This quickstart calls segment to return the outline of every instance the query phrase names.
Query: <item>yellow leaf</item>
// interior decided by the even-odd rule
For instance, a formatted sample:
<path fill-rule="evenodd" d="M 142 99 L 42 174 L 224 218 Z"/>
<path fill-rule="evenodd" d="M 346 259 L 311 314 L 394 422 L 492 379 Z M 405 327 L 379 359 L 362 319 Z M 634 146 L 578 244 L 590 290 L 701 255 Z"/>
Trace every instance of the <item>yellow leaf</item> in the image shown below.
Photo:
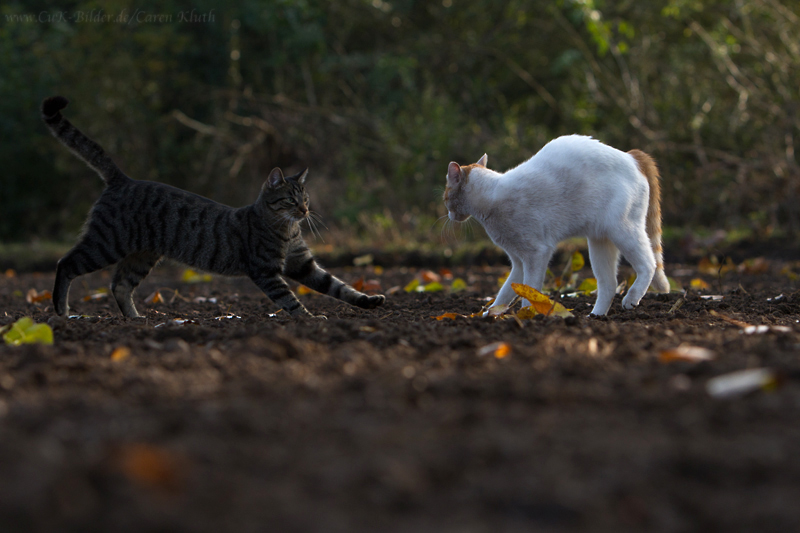
<path fill-rule="evenodd" d="M 115 349 L 112 353 L 110 357 L 112 361 L 117 362 L 123 361 L 129 357 L 132 351 L 127 347 L 122 346 Z"/>
<path fill-rule="evenodd" d="M 589 294 L 597 289 L 597 282 L 595 278 L 585 278 L 577 288 L 577 292 L 581 292 L 588 295 Z"/>
<path fill-rule="evenodd" d="M 89 301 L 102 299 L 108 297 L 109 292 L 107 288 L 103 287 L 98 289 L 87 295 L 83 299 L 83 301 L 87 302 Z"/>
<path fill-rule="evenodd" d="M 530 318 L 538 314 L 542 314 L 563 317 L 573 316 L 569 309 L 567 309 L 560 303 L 556 302 L 532 287 L 522 284 L 513 283 L 512 288 L 516 294 L 528 300 L 531 305 L 521 310 L 517 315 L 520 318 Z"/>
<path fill-rule="evenodd" d="M 710 288 L 709 284 L 703 280 L 699 278 L 693 278 L 690 283 L 690 287 L 695 290 L 704 290 Z"/>
<path fill-rule="evenodd" d="M 418 278 L 414 278 L 405 286 L 403 290 L 406 292 L 414 292 L 420 286 L 420 282 Z"/>
<path fill-rule="evenodd" d="M 580 252 L 576 250 L 573 254 L 571 258 L 571 268 L 573 272 L 580 271 L 584 267 L 585 263 L 584 257 Z"/>
<path fill-rule="evenodd" d="M 452 282 L 451 287 L 452 292 L 457 292 L 463 290 L 467 288 L 467 285 L 465 281 L 461 278 L 457 278 Z"/>
<path fill-rule="evenodd" d="M 181 277 L 181 281 L 187 283 L 193 283 L 210 282 L 214 278 L 209 274 L 201 274 L 191 269 L 186 269 L 183 273 Z"/>
<path fill-rule="evenodd" d="M 8 344 L 15 345 L 34 343 L 53 344 L 53 335 L 52 330 L 48 324 L 35 324 L 31 318 L 23 317 L 11 325 L 3 335 L 3 339 Z"/>
<path fill-rule="evenodd" d="M 302 284 L 298 286 L 297 290 L 297 294 L 300 295 L 305 295 L 310 294 L 314 292 L 313 290 L 306 286 Z"/>
<path fill-rule="evenodd" d="M 384 271 L 384 268 L 381 266 L 374 266 L 373 269 L 373 273 L 378 276 L 382 275 Z"/>
<path fill-rule="evenodd" d="M 441 315 L 434 317 L 432 317 L 439 321 L 446 319 L 450 319 L 455 320 L 459 315 L 455 313 L 449 312 L 451 313 L 445 313 Z"/>
<path fill-rule="evenodd" d="M 502 276 L 498 278 L 498 286 L 503 286 L 507 279 L 510 274 L 510 271 L 505 272 Z"/>
<path fill-rule="evenodd" d="M 785 266 L 781 269 L 780 274 L 785 276 L 787 277 L 792 281 L 796 281 L 796 280 L 800 279 L 800 275 L 799 277 L 798 274 L 794 273 L 789 266 Z"/>

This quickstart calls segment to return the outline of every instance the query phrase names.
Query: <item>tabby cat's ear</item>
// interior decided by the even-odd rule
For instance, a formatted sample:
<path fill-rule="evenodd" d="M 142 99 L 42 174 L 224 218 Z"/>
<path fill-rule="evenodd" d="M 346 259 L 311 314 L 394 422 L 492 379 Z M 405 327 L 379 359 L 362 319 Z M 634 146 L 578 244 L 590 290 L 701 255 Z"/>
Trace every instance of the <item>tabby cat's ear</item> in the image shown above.
<path fill-rule="evenodd" d="M 299 183 L 304 186 L 308 173 L 308 168 L 306 168 L 300 175 L 297 179 L 298 183 Z"/>
<path fill-rule="evenodd" d="M 461 168 L 458 164 L 454 162 L 450 162 L 448 167 L 447 182 L 449 186 L 455 186 L 459 184 L 464 178 L 464 174 Z"/>
<path fill-rule="evenodd" d="M 285 183 L 284 176 L 280 168 L 276 167 L 270 173 L 267 179 L 266 184 L 271 188 L 277 188 Z"/>
<path fill-rule="evenodd" d="M 488 155 L 486 154 L 484 154 L 479 160 L 476 164 L 480 166 L 487 167 L 488 159 Z"/>

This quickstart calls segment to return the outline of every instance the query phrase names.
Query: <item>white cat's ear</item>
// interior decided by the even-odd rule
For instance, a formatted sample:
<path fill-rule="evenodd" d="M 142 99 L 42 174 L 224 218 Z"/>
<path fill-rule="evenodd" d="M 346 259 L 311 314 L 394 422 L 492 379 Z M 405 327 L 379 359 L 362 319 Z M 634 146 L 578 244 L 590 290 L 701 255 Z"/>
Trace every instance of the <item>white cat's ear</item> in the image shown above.
<path fill-rule="evenodd" d="M 304 185 L 308 174 L 308 168 L 306 168 L 300 175 L 297 179 L 298 182 L 302 185 Z"/>
<path fill-rule="evenodd" d="M 448 168 L 447 179 L 448 185 L 453 186 L 458 185 L 464 176 L 461 168 L 458 164 L 454 162 L 450 162 Z"/>
<path fill-rule="evenodd" d="M 276 167 L 270 173 L 267 179 L 267 183 L 270 188 L 276 188 L 285 183 L 284 176 L 280 168 Z"/>
<path fill-rule="evenodd" d="M 476 164 L 480 166 L 487 167 L 488 161 L 488 155 L 486 154 L 484 154 L 479 160 Z"/>

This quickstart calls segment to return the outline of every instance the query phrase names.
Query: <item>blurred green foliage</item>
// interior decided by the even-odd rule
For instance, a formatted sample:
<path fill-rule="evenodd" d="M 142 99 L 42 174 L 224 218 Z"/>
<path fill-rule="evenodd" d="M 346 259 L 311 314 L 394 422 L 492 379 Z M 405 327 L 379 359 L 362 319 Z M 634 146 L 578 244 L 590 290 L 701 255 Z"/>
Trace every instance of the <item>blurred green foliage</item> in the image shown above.
<path fill-rule="evenodd" d="M 251 203 L 269 169 L 278 165 L 291 172 L 309 166 L 313 206 L 331 222 L 348 227 L 392 212 L 397 219 L 412 212 L 428 220 L 444 213 L 440 199 L 447 162 L 473 163 L 486 151 L 492 168 L 507 169 L 528 158 L 552 137 L 572 133 L 589 134 L 621 149 L 640 148 L 653 154 L 662 168 L 666 223 L 681 226 L 749 227 L 760 233 L 800 231 L 800 168 L 797 161 L 800 89 L 800 4 L 786 0 L 708 1 L 561 0 L 557 1 L 415 0 L 292 0 L 214 2 L 168 0 L 131 6 L 124 2 L 5 2 L 0 9 L 0 240 L 73 239 L 103 183 L 47 134 L 37 108 L 44 97 L 61 93 L 73 101 L 66 114 L 78 127 L 102 144 L 131 177 L 167 182 L 232 205 Z"/>

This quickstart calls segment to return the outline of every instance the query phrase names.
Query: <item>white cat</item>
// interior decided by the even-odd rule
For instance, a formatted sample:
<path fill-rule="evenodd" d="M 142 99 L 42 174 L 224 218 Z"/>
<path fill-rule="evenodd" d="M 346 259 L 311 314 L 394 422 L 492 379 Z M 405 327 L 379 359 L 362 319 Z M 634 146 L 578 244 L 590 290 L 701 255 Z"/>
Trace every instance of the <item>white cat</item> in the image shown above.
<path fill-rule="evenodd" d="M 481 223 L 492 240 L 506 252 L 511 260 L 512 270 L 491 307 L 508 304 L 515 296 L 511 283 L 523 283 L 541 291 L 549 261 L 560 241 L 571 236 L 587 236 L 591 264 L 598 286 L 596 302 L 591 314 L 604 316 L 611 305 L 617 285 L 617 265 L 620 250 L 636 272 L 637 277 L 622 301 L 623 308 L 630 309 L 638 304 L 650 285 L 660 292 L 669 292 L 669 285 L 662 264 L 660 194 L 659 174 L 654 160 L 644 152 L 636 150 L 625 153 L 586 136 L 573 135 L 560 137 L 550 142 L 529 160 L 502 174 L 486 168 L 487 154 L 474 164 L 463 167 L 454 162 L 449 163 L 444 199 L 451 221 L 463 221 L 472 216 Z"/>

